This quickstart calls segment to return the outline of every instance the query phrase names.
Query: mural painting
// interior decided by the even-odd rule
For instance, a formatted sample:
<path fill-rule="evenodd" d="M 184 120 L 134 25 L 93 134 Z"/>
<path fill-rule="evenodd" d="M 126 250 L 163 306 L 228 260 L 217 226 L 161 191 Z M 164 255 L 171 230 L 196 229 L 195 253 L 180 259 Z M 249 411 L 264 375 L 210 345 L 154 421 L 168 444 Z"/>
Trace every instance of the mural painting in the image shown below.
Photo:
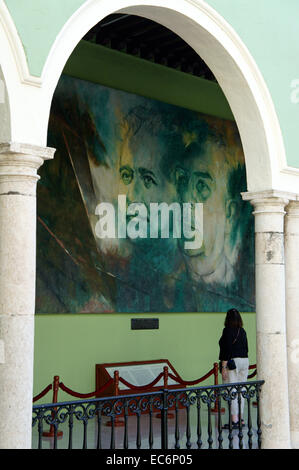
<path fill-rule="evenodd" d="M 57 149 L 54 160 L 45 163 L 41 168 L 38 195 L 37 313 L 172 312 L 220 312 L 232 307 L 248 312 L 254 310 L 254 242 L 252 210 L 249 203 L 242 201 L 240 193 L 246 190 L 246 177 L 244 157 L 238 131 L 234 122 L 200 114 L 186 109 L 63 75 L 54 95 L 49 126 L 48 145 Z M 182 227 L 183 222 L 180 214 L 175 218 L 175 208 L 189 206 L 189 227 L 196 240 L 198 227 L 195 208 L 202 207 L 201 232 L 201 243 L 194 247 Z M 152 217 L 153 207 L 169 207 L 168 218 Z M 105 214 L 98 209 L 102 203 L 107 203 Z M 112 216 L 104 223 L 107 214 Z"/>

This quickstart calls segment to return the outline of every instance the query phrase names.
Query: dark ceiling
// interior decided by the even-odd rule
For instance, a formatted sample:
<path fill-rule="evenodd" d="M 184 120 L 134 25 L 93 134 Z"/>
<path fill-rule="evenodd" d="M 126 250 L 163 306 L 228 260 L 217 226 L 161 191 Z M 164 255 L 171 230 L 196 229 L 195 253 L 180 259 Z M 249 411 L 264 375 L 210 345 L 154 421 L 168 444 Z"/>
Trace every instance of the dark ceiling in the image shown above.
<path fill-rule="evenodd" d="M 174 33 L 165 27 L 153 21 L 134 15 L 114 14 L 108 16 L 91 29 L 83 39 L 98 44 L 159 64 L 212 81 L 217 81 L 211 71 L 205 63 L 189 45 Z"/>

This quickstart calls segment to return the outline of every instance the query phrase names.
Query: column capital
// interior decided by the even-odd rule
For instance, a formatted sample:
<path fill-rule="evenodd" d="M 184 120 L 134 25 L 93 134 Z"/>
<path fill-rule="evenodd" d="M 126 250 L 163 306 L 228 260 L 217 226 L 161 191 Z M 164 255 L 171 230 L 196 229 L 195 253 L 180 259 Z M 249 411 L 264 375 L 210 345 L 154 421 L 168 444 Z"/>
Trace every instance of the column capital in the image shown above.
<path fill-rule="evenodd" d="M 289 202 L 289 203 L 286 207 L 287 216 L 290 217 L 299 217 L 299 194 L 297 197 L 297 200 L 293 200 Z"/>
<path fill-rule="evenodd" d="M 299 200 L 299 194 L 278 190 L 272 189 L 270 190 L 246 192 L 241 193 L 242 199 L 245 201 L 250 201 L 252 205 L 263 204 L 267 205 L 272 203 L 273 204 L 277 203 L 285 206 L 290 201 L 294 201 Z"/>
<path fill-rule="evenodd" d="M 285 228 L 286 243 L 289 247 L 292 238 L 296 239 L 294 250 L 296 251 L 296 255 L 292 254 L 292 259 L 291 263 L 295 261 L 295 259 L 297 264 L 299 260 L 299 258 L 297 255 L 298 251 L 299 221 L 299 198 L 295 201 L 290 201 L 286 207 Z M 295 268 L 298 269 L 298 263 Z"/>
<path fill-rule="evenodd" d="M 272 189 L 274 190 L 269 190 L 254 192 L 241 193 L 243 200 L 248 201 L 253 205 L 254 209 L 253 215 L 255 216 L 255 232 L 280 233 L 284 233 L 284 222 L 285 208 L 291 200 L 296 200 L 297 196 L 296 194 Z"/>
<path fill-rule="evenodd" d="M 43 147 L 34 145 L 15 142 L 2 142 L 0 145 L 0 174 L 1 176 L 5 174 L 5 169 L 11 166 L 14 167 L 19 167 L 19 174 L 26 174 L 25 168 L 28 167 L 29 171 L 28 177 L 31 174 L 30 169 L 37 170 L 45 160 L 52 159 L 56 149 L 49 147 Z M 8 175 L 10 175 L 12 171 L 8 171 Z"/>
<path fill-rule="evenodd" d="M 50 147 L 46 147 L 29 144 L 16 142 L 0 142 L 0 154 L 20 154 L 25 155 L 38 156 L 44 160 L 51 159 L 54 157 L 55 149 Z"/>
<path fill-rule="evenodd" d="M 34 194 L 36 183 L 39 178 L 37 171 L 42 164 L 46 160 L 52 159 L 56 150 L 49 147 L 43 147 L 34 145 L 15 142 L 2 142 L 0 145 L 0 187 L 1 185 L 0 195 L 4 194 Z"/>

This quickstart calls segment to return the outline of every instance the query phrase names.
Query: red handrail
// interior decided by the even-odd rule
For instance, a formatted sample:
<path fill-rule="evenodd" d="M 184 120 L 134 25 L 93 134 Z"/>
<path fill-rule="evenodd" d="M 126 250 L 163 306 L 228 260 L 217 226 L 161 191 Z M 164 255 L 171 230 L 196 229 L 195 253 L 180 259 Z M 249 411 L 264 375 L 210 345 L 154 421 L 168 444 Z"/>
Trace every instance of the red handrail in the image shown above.
<path fill-rule="evenodd" d="M 90 398 L 104 392 L 108 387 L 114 383 L 116 394 L 118 396 L 119 382 L 121 382 L 131 390 L 141 391 L 145 391 L 153 388 L 160 380 L 163 376 L 163 384 L 164 388 L 168 388 L 168 378 L 172 379 L 180 385 L 185 387 L 195 385 L 207 379 L 214 374 L 214 385 L 218 385 L 218 379 L 219 369 L 218 364 L 216 361 L 211 369 L 203 376 L 198 379 L 190 381 L 185 381 L 178 375 L 174 375 L 168 372 L 168 368 L 166 365 L 162 372 L 150 383 L 140 386 L 133 385 L 120 376 L 118 371 L 114 371 L 114 378 L 110 378 L 101 388 L 89 393 L 80 393 L 73 390 L 66 386 L 63 382 L 59 382 L 59 376 L 54 376 L 53 384 L 50 384 L 46 387 L 37 395 L 33 399 L 34 403 L 46 395 L 49 391 L 53 389 L 53 403 L 57 403 L 58 390 L 59 388 L 68 394 L 77 398 Z M 257 372 L 255 364 L 249 366 L 249 370 L 256 369 L 252 374 L 248 375 L 248 379 L 255 376 Z"/>
<path fill-rule="evenodd" d="M 205 380 L 211 376 L 214 372 L 214 366 L 209 372 L 200 378 L 196 380 L 192 381 L 185 381 L 180 378 L 181 377 L 174 376 L 174 375 L 170 373 L 168 377 L 178 382 L 180 385 L 185 386 L 191 386 L 201 382 Z"/>
<path fill-rule="evenodd" d="M 252 374 L 248 375 L 248 379 L 250 379 L 256 376 L 257 372 L 257 368 L 256 364 L 252 364 L 254 365 L 250 365 L 249 368 L 250 369 L 255 369 L 255 370 Z"/>
<path fill-rule="evenodd" d="M 111 377 L 103 386 L 96 390 L 92 392 L 88 393 L 82 393 L 76 392 L 66 386 L 61 382 L 59 384 L 59 388 L 70 395 L 75 397 L 78 398 L 85 398 L 87 399 L 97 395 L 105 391 L 108 386 L 114 383 L 114 381 Z"/>
<path fill-rule="evenodd" d="M 46 395 L 52 388 L 52 384 L 49 384 L 48 386 L 44 388 L 42 392 L 41 392 L 37 395 L 34 397 L 33 398 L 33 402 L 37 401 Z"/>

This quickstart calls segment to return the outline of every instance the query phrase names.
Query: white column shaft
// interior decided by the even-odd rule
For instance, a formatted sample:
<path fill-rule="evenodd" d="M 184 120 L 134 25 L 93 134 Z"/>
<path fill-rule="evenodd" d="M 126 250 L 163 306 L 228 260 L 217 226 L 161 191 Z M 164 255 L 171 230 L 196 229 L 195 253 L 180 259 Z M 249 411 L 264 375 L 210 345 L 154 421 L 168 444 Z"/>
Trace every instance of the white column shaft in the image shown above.
<path fill-rule="evenodd" d="M 299 448 L 299 353 L 299 201 L 292 201 L 287 207 L 287 213 L 285 223 L 285 252 L 286 274 L 286 310 L 288 365 L 289 400 L 290 414 L 291 444 L 293 448 Z"/>
<path fill-rule="evenodd" d="M 284 230 L 284 208 L 288 201 L 282 197 L 276 197 L 272 194 L 261 194 L 244 193 L 242 198 L 249 200 L 254 205 L 255 225 L 255 252 L 256 274 L 256 316 L 257 350 L 257 365 L 258 379 L 263 379 L 265 383 L 262 388 L 260 403 L 260 408 L 262 428 L 262 448 L 290 448 L 287 364 L 285 304 Z"/>
<path fill-rule="evenodd" d="M 53 150 L 17 144 L 0 144 L 0 339 L 5 348 L 0 369 L 0 448 L 31 448 L 33 370 L 34 319 L 35 303 L 36 227 L 36 184 L 38 179 L 37 170 L 45 158 L 51 158 Z"/>

